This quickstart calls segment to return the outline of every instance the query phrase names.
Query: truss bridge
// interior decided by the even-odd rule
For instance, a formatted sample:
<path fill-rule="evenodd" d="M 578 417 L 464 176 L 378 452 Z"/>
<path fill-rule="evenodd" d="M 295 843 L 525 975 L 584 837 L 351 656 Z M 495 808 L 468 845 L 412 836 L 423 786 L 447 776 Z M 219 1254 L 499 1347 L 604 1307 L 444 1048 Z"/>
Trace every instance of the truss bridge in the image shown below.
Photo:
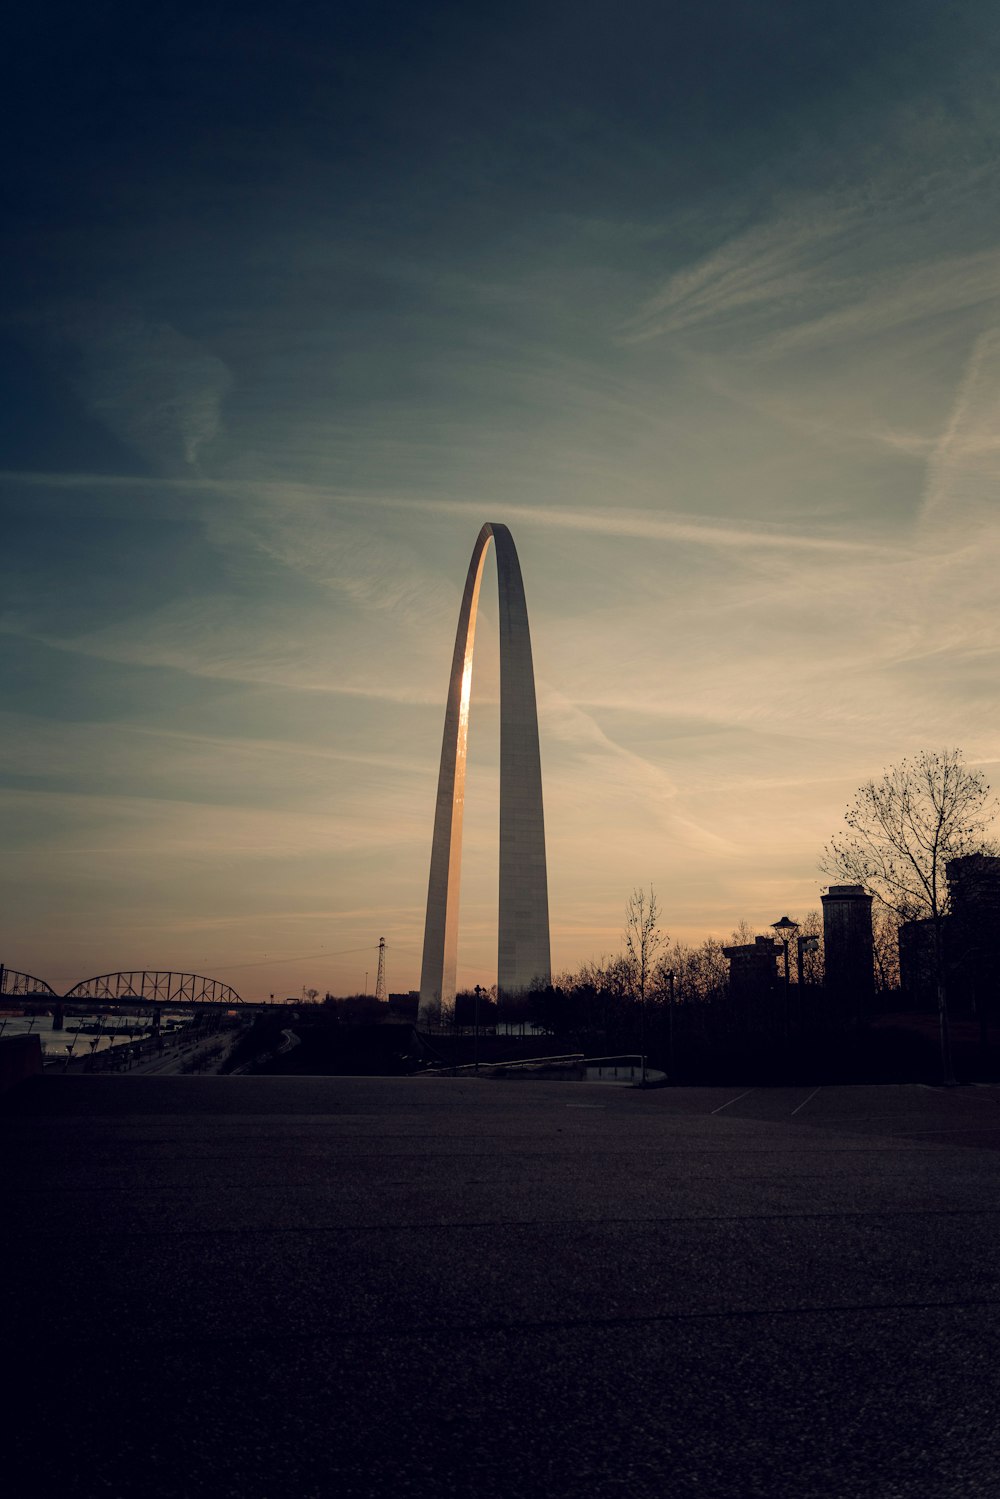
<path fill-rule="evenodd" d="M 131 970 L 102 974 L 81 981 L 61 995 L 44 980 L 0 965 L 0 1007 L 7 1001 L 15 1001 L 27 1009 L 50 1009 L 54 1004 L 60 1007 L 80 1007 L 91 1011 L 127 1008 L 158 1010 L 162 1008 L 195 1011 L 207 1008 L 230 1008 L 253 1009 L 259 1006 L 245 1002 L 237 991 L 220 980 L 200 975 L 170 970 Z"/>

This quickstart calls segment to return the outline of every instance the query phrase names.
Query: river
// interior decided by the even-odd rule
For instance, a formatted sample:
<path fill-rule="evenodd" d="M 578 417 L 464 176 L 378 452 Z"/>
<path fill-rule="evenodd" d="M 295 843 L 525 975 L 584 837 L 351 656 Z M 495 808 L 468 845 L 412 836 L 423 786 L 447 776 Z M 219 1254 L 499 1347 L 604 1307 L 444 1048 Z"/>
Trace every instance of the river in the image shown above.
<path fill-rule="evenodd" d="M 143 1037 L 153 1032 L 149 1015 L 66 1015 L 63 1030 L 54 1030 L 50 1014 L 18 1015 L 0 1013 L 0 1037 L 33 1034 L 40 1036 L 43 1056 L 47 1060 L 70 1057 L 77 1058 Z M 182 1016 L 163 1015 L 162 1023 L 164 1035 L 186 1022 Z"/>

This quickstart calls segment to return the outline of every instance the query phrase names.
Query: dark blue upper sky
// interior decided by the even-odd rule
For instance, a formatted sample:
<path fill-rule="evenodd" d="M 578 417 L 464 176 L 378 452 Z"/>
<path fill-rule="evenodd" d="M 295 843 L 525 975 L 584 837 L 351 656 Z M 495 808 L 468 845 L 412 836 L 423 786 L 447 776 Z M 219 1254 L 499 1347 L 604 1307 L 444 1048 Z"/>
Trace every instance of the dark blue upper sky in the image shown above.
<path fill-rule="evenodd" d="M 934 89 L 935 107 L 959 114 L 990 75 L 997 23 L 988 4 L 722 3 L 703 5 L 576 4 L 475 7 L 444 5 L 188 6 L 24 7 L 14 23 L 7 84 L 14 199 L 26 262 L 16 269 L 43 293 L 51 276 L 68 287 L 127 272 L 128 259 L 157 234 L 173 247 L 196 249 L 198 236 L 244 228 L 266 212 L 285 222 L 313 216 L 332 225 L 349 214 L 354 234 L 396 235 L 409 247 L 450 235 L 457 249 L 510 230 L 541 209 L 633 216 L 684 208 L 707 192 L 734 192 L 744 213 L 747 183 L 825 187 L 856 171 L 868 148 L 877 157 L 887 117 Z M 80 234 L 71 257 L 36 236 Z"/>

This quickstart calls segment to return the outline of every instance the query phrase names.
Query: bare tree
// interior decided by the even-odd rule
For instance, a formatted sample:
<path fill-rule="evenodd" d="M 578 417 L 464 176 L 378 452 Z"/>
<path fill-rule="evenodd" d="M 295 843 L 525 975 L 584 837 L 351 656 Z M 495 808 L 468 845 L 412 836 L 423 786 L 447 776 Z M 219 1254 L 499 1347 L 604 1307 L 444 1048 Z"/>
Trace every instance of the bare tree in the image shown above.
<path fill-rule="evenodd" d="M 741 945 L 752 945 L 759 935 L 766 935 L 773 938 L 773 933 L 769 931 L 764 933 L 760 927 L 755 925 L 744 918 L 737 925 L 733 930 L 728 945 L 736 946 Z"/>
<path fill-rule="evenodd" d="M 872 908 L 873 952 L 876 990 L 880 995 L 896 990 L 900 987 L 899 949 L 899 929 L 901 922 L 897 911 L 876 901 Z"/>
<path fill-rule="evenodd" d="M 798 935 L 797 978 L 801 972 L 802 983 L 810 985 L 821 985 L 824 969 L 824 934 L 822 914 L 815 909 L 807 913 L 803 919 Z"/>
<path fill-rule="evenodd" d="M 848 832 L 835 836 L 825 848 L 821 868 L 848 882 L 860 884 L 902 920 L 925 919 L 932 923 L 933 967 L 939 1014 L 942 1068 L 945 1082 L 953 1081 L 947 1001 L 947 980 L 944 947 L 944 919 L 947 913 L 946 864 L 950 859 L 983 849 L 987 829 L 995 813 L 984 777 L 966 765 L 960 749 L 935 752 L 922 751 L 861 786 L 844 816 Z"/>
<path fill-rule="evenodd" d="M 640 1016 L 640 1048 L 642 1056 L 642 1081 L 646 1081 L 646 996 L 653 973 L 656 956 L 665 939 L 658 926 L 658 907 L 654 889 L 650 886 L 648 898 L 642 889 L 634 889 L 626 905 L 626 922 L 624 932 L 626 959 L 630 975 L 633 997 L 638 1000 Z"/>
<path fill-rule="evenodd" d="M 658 905 L 654 890 L 651 885 L 648 896 L 642 889 L 634 889 L 627 903 L 624 936 L 627 959 L 631 977 L 633 994 L 640 1004 L 644 1004 L 652 975 L 656 956 L 666 939 L 658 927 Z"/>
<path fill-rule="evenodd" d="M 722 945 L 717 938 L 708 937 L 696 949 L 678 940 L 672 941 L 658 957 L 653 976 L 653 993 L 657 998 L 672 991 L 677 1003 L 707 1000 L 724 990 L 728 981 L 728 963 L 723 954 Z M 672 983 L 667 976 L 671 971 L 675 977 Z"/>
<path fill-rule="evenodd" d="M 574 982 L 591 986 L 596 993 L 606 995 L 617 1001 L 626 997 L 631 993 L 631 974 L 628 959 L 620 955 L 610 958 L 604 955 L 598 960 L 591 960 L 583 964 Z"/>

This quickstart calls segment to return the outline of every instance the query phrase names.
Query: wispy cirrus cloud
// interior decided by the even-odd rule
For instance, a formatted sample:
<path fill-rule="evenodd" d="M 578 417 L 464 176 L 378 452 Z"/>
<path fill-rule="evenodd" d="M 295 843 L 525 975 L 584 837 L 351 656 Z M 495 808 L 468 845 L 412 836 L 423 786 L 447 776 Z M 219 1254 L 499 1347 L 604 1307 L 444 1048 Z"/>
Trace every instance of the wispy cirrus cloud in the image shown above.
<path fill-rule="evenodd" d="M 202 453 L 220 431 L 223 403 L 232 386 L 232 374 L 219 356 L 165 322 L 156 320 L 137 308 L 91 302 L 50 308 L 37 325 L 41 355 L 68 378 L 85 410 L 130 449 L 166 473 L 197 467 Z"/>
<path fill-rule="evenodd" d="M 776 308 L 787 313 L 812 305 L 817 293 L 830 295 L 842 282 L 835 269 L 837 258 L 850 244 L 862 216 L 857 206 L 840 206 L 820 200 L 750 228 L 695 263 L 671 275 L 661 290 L 646 300 L 621 331 L 626 342 L 637 343 Z"/>
<path fill-rule="evenodd" d="M 875 339 L 917 320 L 962 313 L 1000 300 L 1000 252 L 980 225 L 970 221 L 967 236 L 980 245 L 957 250 L 954 237 L 940 234 L 940 219 L 948 213 L 974 220 L 976 199 L 987 185 L 983 170 L 975 168 L 948 180 L 923 184 L 919 192 L 884 184 L 867 192 L 805 199 L 779 210 L 677 272 L 626 321 L 621 334 L 627 344 L 678 336 L 688 345 L 695 334 L 730 334 L 730 353 L 780 355 L 859 338 Z"/>
<path fill-rule="evenodd" d="M 298 631 L 271 632 L 259 617 L 255 629 L 247 630 L 234 621 L 234 613 L 221 599 L 212 606 L 193 609 L 182 605 L 167 606 L 131 624 L 69 637 L 12 628 L 0 630 L 8 639 L 25 638 L 59 651 L 107 663 L 164 669 L 214 681 L 278 688 L 282 690 L 415 705 L 436 702 L 441 693 L 420 681 L 400 679 L 393 681 L 372 673 L 370 660 L 359 661 L 356 649 L 344 638 L 325 652 L 320 641 L 304 646 Z"/>
<path fill-rule="evenodd" d="M 317 484 L 244 480 L 149 480 L 119 476 L 20 473 L 0 472 L 0 480 L 44 488 L 78 490 L 164 487 L 167 492 L 203 493 L 232 501 L 235 509 L 213 516 L 212 525 L 230 535 L 238 529 L 246 539 L 282 563 L 344 589 L 362 601 L 382 608 L 405 599 L 415 604 L 425 583 L 412 577 L 416 560 L 411 548 L 369 527 L 353 541 L 344 523 L 316 507 L 335 505 L 341 509 L 460 517 L 475 525 L 489 519 L 525 526 L 629 539 L 677 542 L 708 549 L 799 551 L 880 555 L 887 551 L 881 543 L 792 527 L 762 520 L 755 525 L 667 509 L 550 507 L 505 502 L 500 515 L 488 512 L 483 502 L 440 499 L 419 495 L 365 494 Z M 400 576 L 395 588 L 380 591 L 366 579 L 371 570 Z M 239 506 L 244 499 L 262 502 L 260 511 L 249 517 Z"/>
<path fill-rule="evenodd" d="M 956 547 L 972 539 L 968 528 L 974 528 L 976 546 L 982 545 L 984 528 L 996 542 L 1000 539 L 998 515 L 998 486 L 1000 482 L 1000 324 L 986 328 L 973 342 L 947 421 L 929 456 L 920 514 L 921 534 L 925 541 L 931 538 L 939 547 L 943 532 L 950 533 Z"/>
<path fill-rule="evenodd" d="M 926 263 L 894 273 L 884 270 L 876 276 L 866 275 L 838 307 L 818 318 L 807 319 L 775 335 L 770 346 L 777 353 L 805 346 L 818 346 L 856 338 L 875 340 L 911 322 L 962 313 L 979 308 L 1000 309 L 1000 250 L 990 249 L 968 254 L 943 254 L 930 258 Z"/>

